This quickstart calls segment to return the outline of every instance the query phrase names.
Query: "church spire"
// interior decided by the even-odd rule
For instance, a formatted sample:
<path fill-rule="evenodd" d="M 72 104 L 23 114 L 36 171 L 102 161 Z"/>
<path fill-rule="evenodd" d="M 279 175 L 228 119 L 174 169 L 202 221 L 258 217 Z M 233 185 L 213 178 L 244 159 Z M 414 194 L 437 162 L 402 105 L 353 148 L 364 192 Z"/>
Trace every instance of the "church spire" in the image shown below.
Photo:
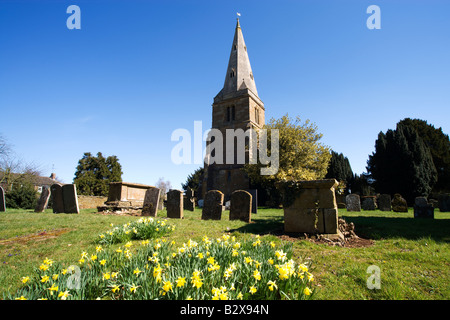
<path fill-rule="evenodd" d="M 244 89 L 248 89 L 253 92 L 256 96 L 258 95 L 249 59 L 242 31 L 240 25 L 239 19 L 238 17 L 233 41 L 226 76 L 223 89 L 223 95 L 231 93 Z"/>

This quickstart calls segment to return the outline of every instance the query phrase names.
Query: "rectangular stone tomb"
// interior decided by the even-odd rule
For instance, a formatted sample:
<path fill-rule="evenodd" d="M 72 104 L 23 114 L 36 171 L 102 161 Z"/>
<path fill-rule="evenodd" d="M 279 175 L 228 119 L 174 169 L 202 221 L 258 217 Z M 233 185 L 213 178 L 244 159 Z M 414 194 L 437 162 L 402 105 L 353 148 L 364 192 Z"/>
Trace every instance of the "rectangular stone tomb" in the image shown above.
<path fill-rule="evenodd" d="M 295 186 L 293 185 L 290 191 L 288 186 L 287 192 L 291 192 L 293 199 L 289 205 L 284 208 L 284 228 L 285 232 L 316 234 L 336 234 L 339 232 L 338 227 L 338 211 L 335 194 L 335 189 L 339 183 L 334 179 L 326 179 L 324 180 L 300 181 L 295 182 Z"/>
<path fill-rule="evenodd" d="M 108 198 L 104 205 L 97 207 L 98 211 L 117 211 L 138 210 L 142 210 L 144 205 L 144 201 L 146 193 L 149 188 L 155 188 L 154 186 L 142 184 L 125 182 L 114 182 L 109 184 Z"/>

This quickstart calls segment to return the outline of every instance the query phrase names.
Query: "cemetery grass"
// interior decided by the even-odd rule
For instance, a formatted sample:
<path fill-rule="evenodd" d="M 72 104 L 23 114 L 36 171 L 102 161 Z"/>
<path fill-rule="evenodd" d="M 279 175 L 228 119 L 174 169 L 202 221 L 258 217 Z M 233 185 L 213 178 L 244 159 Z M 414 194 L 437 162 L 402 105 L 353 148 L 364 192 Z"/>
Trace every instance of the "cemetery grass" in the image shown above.
<path fill-rule="evenodd" d="M 445 300 L 450 299 L 450 213 L 442 213 L 435 209 L 435 220 L 414 219 L 412 208 L 406 213 L 372 211 L 348 212 L 344 209 L 339 209 L 339 217 L 355 224 L 355 231 L 361 237 L 372 241 L 366 241 L 364 246 L 334 246 L 305 238 L 301 235 L 283 235 L 283 210 L 277 209 L 259 208 L 258 213 L 252 216 L 252 223 L 248 224 L 240 221 L 228 221 L 228 210 L 223 213 L 221 221 L 201 220 L 201 209 L 184 212 L 184 219 L 170 219 L 166 221 L 175 226 L 175 230 L 165 238 L 180 245 L 191 239 L 198 241 L 205 235 L 213 239 L 227 233 L 234 235 L 238 240 L 250 239 L 259 234 L 263 240 L 273 241 L 278 245 L 290 241 L 293 245 L 294 259 L 311 261 L 316 291 L 314 299 L 335 299 L 339 300 L 382 299 L 396 300 L 409 299 L 420 300 L 424 299 Z M 66 214 L 53 214 L 50 209 L 42 213 L 35 213 L 31 210 L 10 210 L 0 214 L 0 299 L 8 292 L 13 292 L 21 286 L 20 278 L 31 273 L 46 257 L 67 266 L 76 264 L 82 251 L 93 252 L 97 244 L 98 235 L 110 229 L 110 224 L 119 225 L 138 220 L 140 216 L 98 214 L 95 209 L 81 210 L 80 215 Z M 381 289 L 367 289 L 367 279 L 371 276 L 367 272 L 367 268 L 372 265 L 379 266 L 381 273 Z M 166 219 L 165 210 L 158 212 L 158 219 Z"/>

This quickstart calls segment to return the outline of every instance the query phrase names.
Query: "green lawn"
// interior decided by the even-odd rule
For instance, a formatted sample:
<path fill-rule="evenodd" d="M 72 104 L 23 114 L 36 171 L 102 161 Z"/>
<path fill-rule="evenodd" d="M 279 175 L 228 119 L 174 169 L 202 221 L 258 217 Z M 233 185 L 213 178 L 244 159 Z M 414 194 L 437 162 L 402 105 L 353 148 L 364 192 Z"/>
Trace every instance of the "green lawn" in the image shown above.
<path fill-rule="evenodd" d="M 374 240 L 373 245 L 362 247 L 341 247 L 319 244 L 301 238 L 283 237 L 283 211 L 278 209 L 269 209 L 259 208 L 258 213 L 252 217 L 253 223 L 249 224 L 239 221 L 228 221 L 228 211 L 225 211 L 221 221 L 201 221 L 201 210 L 197 208 L 195 212 L 185 211 L 183 220 L 171 219 L 170 223 L 176 225 L 176 230 L 169 237 L 179 245 L 189 239 L 199 240 L 205 235 L 211 238 L 218 237 L 227 232 L 231 233 L 239 239 L 244 239 L 260 233 L 261 238 L 279 244 L 284 241 L 292 241 L 294 246 L 294 256 L 304 259 L 311 259 L 317 290 L 315 299 L 450 299 L 450 213 L 442 213 L 436 210 L 434 220 L 414 219 L 412 209 L 407 213 L 401 213 L 374 211 L 348 212 L 340 208 L 340 216 L 350 222 L 354 222 L 357 235 Z M 92 252 L 95 248 L 98 234 L 110 229 L 110 224 L 123 224 L 140 218 L 135 216 L 101 215 L 92 210 L 83 210 L 79 215 L 61 214 L 53 214 L 50 209 L 43 213 L 35 213 L 31 210 L 9 210 L 5 213 L 0 213 L 0 299 L 7 290 L 11 292 L 20 286 L 20 278 L 32 272 L 46 257 L 67 265 L 75 264 L 82 251 Z M 381 269 L 381 289 L 367 289 L 367 268 L 373 264 Z M 166 211 L 158 212 L 158 218 L 162 219 L 166 218 Z"/>

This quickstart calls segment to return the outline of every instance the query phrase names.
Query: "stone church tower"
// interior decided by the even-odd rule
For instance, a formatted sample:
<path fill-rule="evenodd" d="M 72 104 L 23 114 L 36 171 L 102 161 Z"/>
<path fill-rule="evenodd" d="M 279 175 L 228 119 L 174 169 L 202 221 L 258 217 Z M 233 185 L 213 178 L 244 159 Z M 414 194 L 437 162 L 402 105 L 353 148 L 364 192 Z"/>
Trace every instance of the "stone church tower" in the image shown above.
<path fill-rule="evenodd" d="M 222 132 L 223 140 L 223 151 L 224 155 L 223 164 L 214 163 L 209 165 L 205 164 L 205 171 L 202 183 L 202 195 L 211 190 L 219 190 L 225 194 L 225 201 L 229 200 L 232 192 L 236 190 L 250 188 L 250 180 L 242 169 L 244 165 L 240 164 L 236 160 L 237 146 L 236 139 L 234 145 L 234 162 L 231 164 L 226 162 L 226 129 L 241 129 L 245 131 L 251 127 L 256 130 L 262 128 L 265 122 L 265 111 L 263 102 L 259 98 L 246 47 L 242 31 L 240 25 L 238 18 L 231 50 L 223 88 L 216 96 L 212 105 L 212 129 L 217 129 Z M 245 163 L 248 163 L 249 153 L 248 148 L 245 152 Z"/>

